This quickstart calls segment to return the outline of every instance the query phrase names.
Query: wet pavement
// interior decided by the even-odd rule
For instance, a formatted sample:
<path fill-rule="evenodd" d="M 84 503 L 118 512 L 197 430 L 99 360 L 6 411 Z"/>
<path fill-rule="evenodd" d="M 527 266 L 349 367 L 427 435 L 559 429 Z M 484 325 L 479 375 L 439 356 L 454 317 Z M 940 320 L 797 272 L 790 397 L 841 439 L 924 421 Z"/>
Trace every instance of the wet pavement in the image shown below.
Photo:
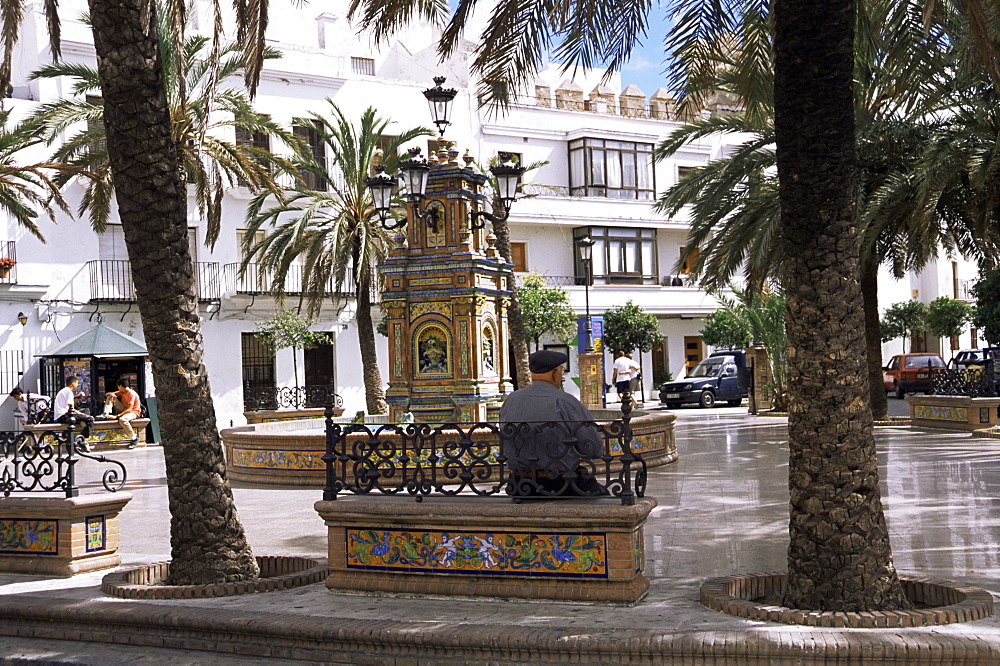
<path fill-rule="evenodd" d="M 646 574 L 652 583 L 649 595 L 633 608 L 547 602 L 505 602 L 476 599 L 421 599 L 333 594 L 320 585 L 273 593 L 173 602 L 223 613 L 236 610 L 290 613 L 334 623 L 339 619 L 416 622 L 426 630 L 459 624 L 519 627 L 557 626 L 602 631 L 622 627 L 682 632 L 730 631 L 811 632 L 808 628 L 752 622 L 714 613 L 698 604 L 698 588 L 708 578 L 739 573 L 785 570 L 788 515 L 786 419 L 748 416 L 745 409 L 678 409 L 677 432 L 679 462 L 651 470 L 647 494 L 659 501 L 646 526 Z M 878 427 L 876 433 L 885 503 L 897 570 L 903 573 L 960 581 L 1000 594 L 1000 560 L 996 546 L 1000 529 L 1000 440 L 904 427 Z M 312 506 L 322 496 L 319 488 L 269 487 L 234 482 L 235 501 L 256 554 L 325 557 L 326 531 Z M 169 532 L 161 450 L 151 448 L 110 454 L 127 462 L 133 499 L 122 514 L 122 555 L 124 566 L 169 560 Z M 100 593 L 101 572 L 64 579 L 0 574 L 0 604 L 16 603 L 16 594 L 95 604 L 121 603 Z M 219 662 L 211 655 L 166 650 L 80 644 L 77 664 L 103 661 L 166 658 L 184 663 Z M 1000 621 L 996 619 L 910 631 L 955 635 L 1000 646 Z M 0 638 L 0 654 L 42 658 L 42 641 Z M 67 647 L 55 661 L 66 663 L 74 653 Z M 906 406 L 890 399 L 894 414 Z M 93 480 L 81 492 L 98 492 Z"/>

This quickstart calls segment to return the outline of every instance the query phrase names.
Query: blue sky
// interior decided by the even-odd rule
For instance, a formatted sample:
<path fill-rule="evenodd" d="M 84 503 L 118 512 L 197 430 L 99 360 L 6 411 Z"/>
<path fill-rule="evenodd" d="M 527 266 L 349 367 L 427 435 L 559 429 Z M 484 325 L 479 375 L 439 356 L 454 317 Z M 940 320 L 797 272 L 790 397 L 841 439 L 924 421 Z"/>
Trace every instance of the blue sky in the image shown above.
<path fill-rule="evenodd" d="M 650 25 L 642 45 L 634 49 L 629 63 L 622 68 L 622 81 L 623 87 L 633 83 L 641 88 L 644 93 L 648 96 L 652 94 L 660 87 L 666 87 L 666 77 L 662 73 L 666 67 L 664 63 L 665 57 L 663 41 L 669 25 L 663 6 L 658 6 L 654 3 L 650 10 Z"/>

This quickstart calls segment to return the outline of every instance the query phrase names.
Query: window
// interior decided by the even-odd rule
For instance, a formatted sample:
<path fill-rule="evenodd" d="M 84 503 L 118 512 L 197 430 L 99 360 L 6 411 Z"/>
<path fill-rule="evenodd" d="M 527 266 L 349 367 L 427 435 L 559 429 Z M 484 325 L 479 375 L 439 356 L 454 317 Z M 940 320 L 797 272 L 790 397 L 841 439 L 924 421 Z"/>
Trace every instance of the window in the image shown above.
<path fill-rule="evenodd" d="M 569 144 L 570 170 L 570 196 L 594 196 L 627 199 L 652 200 L 655 188 L 652 161 L 653 144 L 600 139 L 585 138 L 573 140 Z"/>
<path fill-rule="evenodd" d="M 513 272 L 528 272 L 527 255 L 527 242 L 510 242 L 510 248 L 511 260 L 514 265 Z"/>
<path fill-rule="evenodd" d="M 627 284 L 657 284 L 656 249 L 655 229 L 600 227 L 583 227 L 574 229 L 574 241 L 589 234 L 593 241 L 591 273 L 594 285 Z M 576 275 L 584 276 L 586 270 L 577 252 L 575 259 Z"/>
<path fill-rule="evenodd" d="M 359 75 L 371 76 L 375 76 L 375 62 L 373 58 L 359 57 L 351 57 L 352 72 Z"/>
<path fill-rule="evenodd" d="M 247 254 L 244 248 L 244 242 L 248 232 L 246 229 L 237 229 L 237 235 L 238 251 L 241 261 L 246 260 Z M 264 240 L 265 236 L 265 231 L 259 230 L 254 233 L 252 243 L 255 245 Z"/>
<path fill-rule="evenodd" d="M 689 174 L 695 171 L 699 167 L 689 166 L 677 166 L 678 182 L 682 180 Z"/>
<path fill-rule="evenodd" d="M 103 126 L 103 118 L 88 118 L 86 122 L 86 130 L 88 134 L 93 133 L 104 133 Z M 86 95 L 86 102 L 87 104 L 103 108 L 103 98 L 99 96 Z M 93 144 L 94 151 L 101 151 L 105 150 L 106 140 Z"/>
<path fill-rule="evenodd" d="M 253 332 L 243 332 L 241 336 L 242 368 L 242 376 L 245 400 L 261 401 L 261 394 L 262 390 L 267 396 L 267 390 L 275 388 L 275 352 L 272 345 L 257 338 Z"/>
<path fill-rule="evenodd" d="M 235 128 L 237 146 L 248 146 L 263 151 L 270 152 L 270 137 L 266 134 L 256 131 L 252 132 L 241 127 Z M 259 163 L 264 164 L 268 163 L 265 156 L 255 154 L 253 159 Z M 245 187 L 249 184 L 241 178 L 238 182 L 239 186 Z M 262 114 L 264 118 L 269 117 Z"/>
<path fill-rule="evenodd" d="M 692 251 L 691 255 L 688 256 L 680 270 L 681 274 L 690 274 L 694 269 L 700 253 L 700 249 L 697 248 Z M 684 254 L 685 246 L 680 246 L 679 256 Z"/>
<path fill-rule="evenodd" d="M 314 161 L 325 169 L 326 165 L 326 147 L 317 126 L 319 122 L 311 119 L 303 119 L 295 118 L 293 122 L 293 133 L 308 145 Z M 322 176 L 309 172 L 303 172 L 302 176 L 306 187 L 313 190 L 325 191 L 327 188 L 325 180 Z"/>
<path fill-rule="evenodd" d="M 116 224 L 107 224 L 104 232 L 98 234 L 98 259 L 106 261 L 125 261 L 129 259 L 122 225 Z M 197 261 L 197 229 L 189 226 L 188 231 L 189 249 L 193 263 Z"/>

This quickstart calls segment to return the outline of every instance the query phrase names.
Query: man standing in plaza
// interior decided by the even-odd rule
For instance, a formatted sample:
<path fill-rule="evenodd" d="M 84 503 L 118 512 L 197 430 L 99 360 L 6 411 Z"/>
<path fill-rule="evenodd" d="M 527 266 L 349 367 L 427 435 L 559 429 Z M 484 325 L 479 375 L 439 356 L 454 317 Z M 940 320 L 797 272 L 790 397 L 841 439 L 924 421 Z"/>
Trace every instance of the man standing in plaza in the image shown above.
<path fill-rule="evenodd" d="M 92 449 L 86 440 L 90 434 L 92 426 L 95 420 L 93 416 L 84 413 L 75 409 L 75 394 L 80 379 L 75 375 L 71 375 L 66 378 L 65 386 L 56 395 L 53 406 L 53 417 L 56 422 L 68 424 L 71 418 L 75 418 L 78 423 L 84 423 L 80 434 L 84 440 L 77 448 L 89 453 Z"/>
<path fill-rule="evenodd" d="M 632 396 L 633 390 L 633 380 L 637 378 L 641 366 L 633 360 L 631 352 L 619 351 L 618 356 L 614 362 L 613 367 L 612 383 L 615 385 L 621 401 L 624 402 L 626 395 Z M 635 407 L 637 403 L 633 396 L 632 399 L 632 406 Z"/>
<path fill-rule="evenodd" d="M 134 449 L 138 443 L 138 438 L 130 422 L 141 415 L 141 405 L 139 395 L 131 388 L 127 379 L 121 377 L 117 383 L 118 391 L 106 393 L 103 417 L 107 419 L 116 419 L 130 441 L 127 448 Z"/>
<path fill-rule="evenodd" d="M 573 396 L 562 391 L 561 386 L 567 355 L 549 350 L 540 350 L 530 355 L 528 364 L 533 383 L 508 395 L 501 409 L 498 420 L 501 426 L 502 449 L 511 473 L 510 493 L 516 496 L 586 496 L 607 494 L 594 476 L 593 468 L 580 464 L 585 460 L 600 457 L 604 451 L 603 441 L 589 410 Z"/>

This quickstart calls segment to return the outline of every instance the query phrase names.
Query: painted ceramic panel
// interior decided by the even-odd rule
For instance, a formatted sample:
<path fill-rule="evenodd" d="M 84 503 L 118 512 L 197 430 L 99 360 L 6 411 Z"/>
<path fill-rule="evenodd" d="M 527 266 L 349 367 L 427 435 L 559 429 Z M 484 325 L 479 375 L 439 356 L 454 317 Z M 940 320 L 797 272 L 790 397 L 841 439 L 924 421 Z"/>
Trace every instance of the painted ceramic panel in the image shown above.
<path fill-rule="evenodd" d="M 418 302 L 410 305 L 410 320 L 412 321 L 426 314 L 437 314 L 450 319 L 452 315 L 451 303 L 447 301 L 441 301 L 439 302 Z"/>
<path fill-rule="evenodd" d="M 441 326 L 429 325 L 420 329 L 416 339 L 416 376 L 450 376 L 449 341 L 449 336 Z"/>
<path fill-rule="evenodd" d="M 929 405 L 916 405 L 914 408 L 914 418 L 925 420 L 944 421 L 951 422 L 966 423 L 968 417 L 966 408 L 962 407 L 931 406 Z"/>
<path fill-rule="evenodd" d="M 496 349 L 494 329 L 490 326 L 485 326 L 482 335 L 482 371 L 484 375 L 493 376 L 497 375 L 496 364 Z"/>
<path fill-rule="evenodd" d="M 351 568 L 386 570 L 414 573 L 450 573 L 580 578 L 584 577 L 607 578 L 606 534 L 601 533 L 575 534 L 483 531 L 463 532 L 436 530 L 393 530 L 348 528 L 346 532 L 347 566 Z"/>
<path fill-rule="evenodd" d="M 231 451 L 231 456 L 228 462 L 230 466 L 255 469 L 316 470 L 320 471 L 326 469 L 322 460 L 323 451 L 305 451 L 265 450 L 241 448 L 234 447 Z"/>
<path fill-rule="evenodd" d="M 49 555 L 58 555 L 58 520 L 0 519 L 0 553 L 11 554 L 25 553 Z"/>
<path fill-rule="evenodd" d="M 637 434 L 633 436 L 632 445 L 632 452 L 644 455 L 665 451 L 668 447 L 668 443 L 672 445 L 673 431 L 659 431 L 657 432 Z M 610 443 L 612 457 L 622 455 L 622 447 L 619 439 L 613 438 Z"/>
<path fill-rule="evenodd" d="M 86 552 L 95 552 L 105 549 L 105 518 L 102 514 L 95 516 L 90 516 L 86 518 Z"/>

